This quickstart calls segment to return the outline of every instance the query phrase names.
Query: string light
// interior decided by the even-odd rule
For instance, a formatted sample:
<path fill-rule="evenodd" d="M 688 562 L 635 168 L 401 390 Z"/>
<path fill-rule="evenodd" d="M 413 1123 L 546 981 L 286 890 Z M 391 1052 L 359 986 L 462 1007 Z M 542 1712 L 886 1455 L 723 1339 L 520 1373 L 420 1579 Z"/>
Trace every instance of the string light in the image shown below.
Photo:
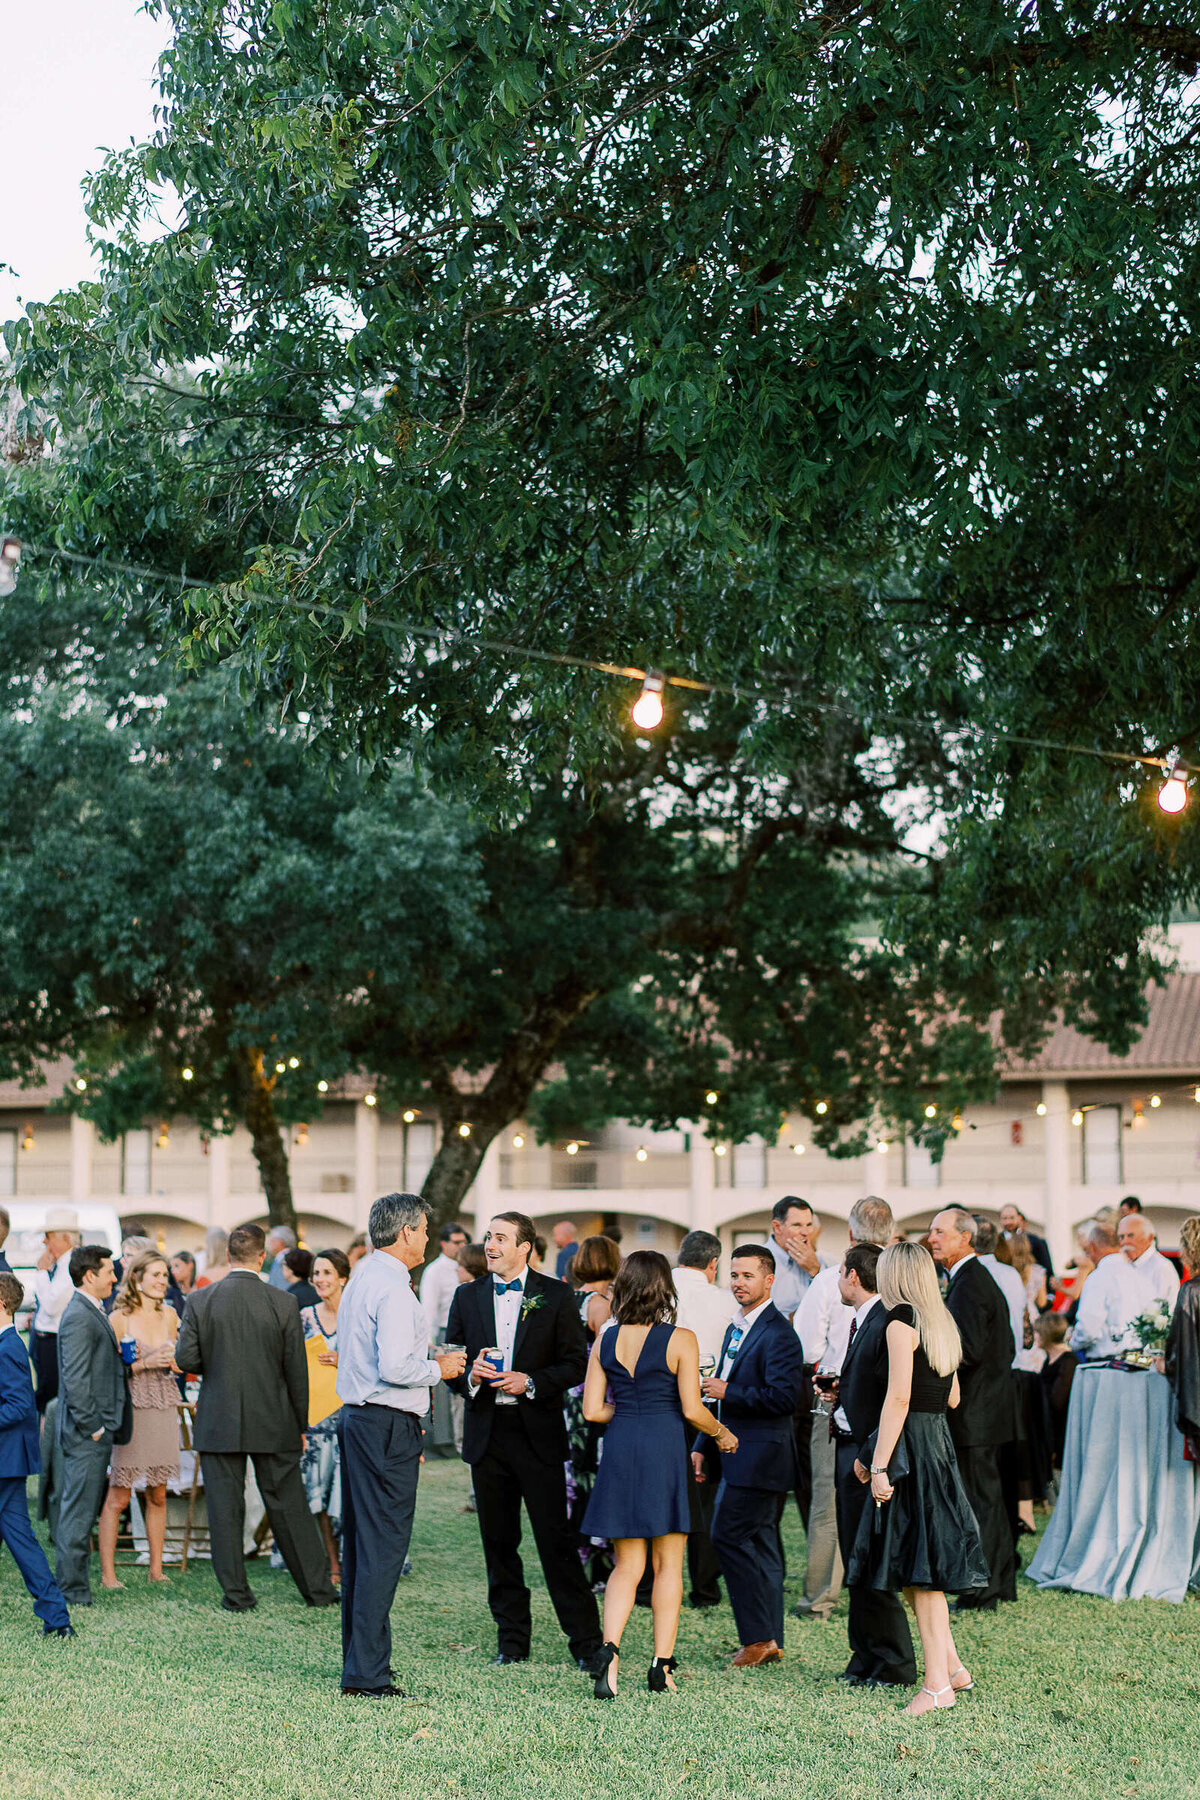
<path fill-rule="evenodd" d="M 951 1122 L 952 1128 L 956 1133 L 961 1133 L 965 1128 L 963 1119 L 961 1113 L 956 1112 L 953 1117 Z"/>
<path fill-rule="evenodd" d="M 724 1157 L 727 1153 L 727 1146 L 723 1143 L 715 1146 L 715 1154 L 719 1157 Z"/>
<path fill-rule="evenodd" d="M 882 1154 L 886 1154 L 889 1149 L 889 1142 L 886 1140 L 880 1140 L 876 1146 L 877 1151 Z"/>
<path fill-rule="evenodd" d="M 88 1085 L 86 1079 L 79 1077 L 73 1082 L 77 1092 L 82 1093 L 86 1091 Z"/>
<path fill-rule="evenodd" d="M 181 1069 L 181 1077 L 184 1082 L 191 1082 L 194 1078 L 194 1069 L 189 1066 Z"/>
<path fill-rule="evenodd" d="M 328 1093 L 329 1084 L 327 1080 L 322 1079 L 317 1082 L 317 1091 L 322 1094 Z"/>
<path fill-rule="evenodd" d="M 22 550 L 20 542 L 16 538 L 5 537 L 0 545 L 0 597 L 7 597 L 13 593 L 16 587 Z"/>
<path fill-rule="evenodd" d="M 410 1108 L 405 1110 L 402 1116 L 404 1123 L 411 1124 L 415 1122 L 418 1113 L 413 1109 Z"/>
<path fill-rule="evenodd" d="M 1186 770 L 1183 764 L 1176 762 L 1171 767 L 1167 778 L 1158 792 L 1158 806 L 1167 814 L 1176 815 L 1183 811 L 1187 803 L 1187 789 Z"/>
<path fill-rule="evenodd" d="M 714 1106 L 718 1103 L 719 1095 L 717 1091 L 709 1089 L 705 1095 L 705 1103 L 710 1106 Z"/>
<path fill-rule="evenodd" d="M 824 1116 L 828 1111 L 828 1104 L 824 1100 L 816 1102 L 815 1111 L 818 1116 Z"/>
<path fill-rule="evenodd" d="M 648 1153 L 644 1146 L 639 1146 L 635 1153 L 636 1160 L 640 1163 L 644 1163 L 648 1158 Z"/>
<path fill-rule="evenodd" d="M 1161 1107 L 1162 1103 L 1161 1096 L 1157 1094 L 1151 1094 L 1149 1103 L 1152 1109 L 1157 1109 Z"/>
<path fill-rule="evenodd" d="M 170 1147 L 169 1124 L 164 1121 L 160 1126 L 158 1136 L 156 1142 L 158 1149 L 165 1150 Z"/>
<path fill-rule="evenodd" d="M 293 1056 L 288 1059 L 288 1067 L 293 1070 L 294 1070 L 300 1066 L 300 1058 Z"/>
<path fill-rule="evenodd" d="M 513 1135 L 511 1142 L 514 1149 L 519 1151 L 525 1147 L 525 1139 L 522 1134 L 518 1133 Z"/>
<path fill-rule="evenodd" d="M 471 1136 L 472 1128 L 469 1123 L 464 1122 L 459 1125 L 458 1130 L 458 1135 L 465 1140 Z"/>
<path fill-rule="evenodd" d="M 924 1109 L 924 1115 L 927 1120 L 931 1120 L 935 1118 L 937 1113 L 937 1107 L 933 1104 L 928 1104 Z"/>
<path fill-rule="evenodd" d="M 1193 1091 L 1193 1097 L 1196 1104 L 1200 1104 L 1200 1086 L 1196 1086 Z"/>
<path fill-rule="evenodd" d="M 369 1107 L 374 1108 L 377 1104 L 377 1096 L 373 1093 L 369 1093 L 364 1096 L 364 1104 Z"/>
<path fill-rule="evenodd" d="M 632 709 L 632 721 L 643 731 L 652 731 L 662 724 L 665 712 L 663 698 L 665 678 L 661 672 L 650 670 L 645 673 L 642 691 Z"/>
<path fill-rule="evenodd" d="M 580 1147 L 579 1143 L 575 1141 L 571 1141 L 566 1146 L 566 1154 L 573 1157 L 577 1155 Z"/>
<path fill-rule="evenodd" d="M 1072 1114 L 1072 1124 L 1077 1127 L 1082 1125 L 1084 1116 L 1082 1110 L 1076 1109 Z"/>
<path fill-rule="evenodd" d="M 793 1154 L 799 1156 L 804 1155 L 806 1147 L 802 1144 L 796 1144 L 792 1145 Z"/>
<path fill-rule="evenodd" d="M 283 1074 L 286 1069 L 286 1064 L 282 1061 L 277 1061 L 275 1065 L 275 1070 L 277 1074 Z"/>
<path fill-rule="evenodd" d="M 35 1148 L 35 1135 L 32 1123 L 27 1123 L 24 1128 L 21 1147 L 23 1151 L 30 1152 Z"/>
<path fill-rule="evenodd" d="M 1047 1108 L 1045 1102 L 1039 1102 L 1035 1109 L 1037 1116 L 1042 1117 L 1046 1116 Z"/>
<path fill-rule="evenodd" d="M 307 1146 L 309 1139 L 309 1131 L 307 1122 L 302 1122 L 298 1125 L 296 1142 L 299 1147 Z"/>

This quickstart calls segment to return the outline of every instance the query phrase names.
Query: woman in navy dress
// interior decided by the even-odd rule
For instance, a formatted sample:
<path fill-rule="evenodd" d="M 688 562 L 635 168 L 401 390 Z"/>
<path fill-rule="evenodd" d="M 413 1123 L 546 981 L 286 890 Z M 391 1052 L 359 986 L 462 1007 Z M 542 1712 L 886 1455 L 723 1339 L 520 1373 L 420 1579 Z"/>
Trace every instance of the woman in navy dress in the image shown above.
<path fill-rule="evenodd" d="M 687 1471 L 688 1443 L 683 1423 L 714 1439 L 720 1452 L 736 1451 L 737 1440 L 702 1403 L 698 1343 L 693 1332 L 674 1326 L 677 1302 L 670 1266 L 659 1252 L 635 1251 L 625 1260 L 612 1288 L 612 1318 L 592 1349 L 585 1383 L 583 1409 L 586 1420 L 607 1426 L 599 1470 L 583 1524 L 585 1534 L 613 1541 L 615 1567 L 605 1587 L 603 1648 L 594 1690 L 597 1698 L 615 1698 L 618 1650 L 644 1570 L 649 1539 L 654 1574 L 652 1608 L 655 1655 L 647 1676 L 650 1691 L 673 1691 L 674 1649 L 682 1600 L 682 1566 L 689 1524 Z"/>

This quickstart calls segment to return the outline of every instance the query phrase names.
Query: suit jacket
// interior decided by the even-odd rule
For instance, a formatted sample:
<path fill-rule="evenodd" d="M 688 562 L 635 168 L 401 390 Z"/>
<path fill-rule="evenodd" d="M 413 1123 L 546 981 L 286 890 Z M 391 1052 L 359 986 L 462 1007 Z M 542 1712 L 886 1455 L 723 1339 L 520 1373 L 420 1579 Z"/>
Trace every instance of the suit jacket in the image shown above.
<path fill-rule="evenodd" d="M 589 1347 L 574 1291 L 564 1283 L 530 1270 L 526 1280 L 524 1302 L 514 1338 L 513 1367 L 527 1374 L 535 1384 L 535 1399 L 517 1398 L 517 1409 L 536 1458 L 554 1464 L 568 1458 L 568 1444 L 562 1400 L 565 1391 L 582 1383 L 586 1373 Z M 496 1344 L 493 1276 L 489 1275 L 458 1287 L 451 1303 L 445 1342 L 466 1345 L 468 1372 L 480 1350 Z M 487 1450 L 496 1411 L 496 1390 L 483 1385 L 472 1399 L 467 1374 L 450 1385 L 466 1397 L 462 1457 L 469 1465 L 478 1462 Z"/>
<path fill-rule="evenodd" d="M 963 1354 L 958 1372 L 961 1392 L 960 1406 L 949 1413 L 950 1431 L 956 1445 L 964 1448 L 1008 1443 L 1016 1434 L 1014 1387 L 1011 1370 L 1015 1347 L 1007 1300 L 987 1268 L 974 1256 L 952 1270 L 945 1303 L 959 1328 Z"/>
<path fill-rule="evenodd" d="M 862 1316 L 861 1312 L 857 1315 L 862 1321 L 845 1355 L 839 1381 L 838 1405 L 845 1413 L 850 1426 L 855 1456 L 865 1464 L 870 1462 L 869 1455 L 864 1454 L 869 1440 L 878 1427 L 889 1381 L 889 1358 L 886 1337 L 888 1310 L 880 1299 Z"/>
<path fill-rule="evenodd" d="M 250 1273 L 233 1272 L 220 1282 L 190 1294 L 183 1316 L 175 1354 L 180 1369 L 203 1376 L 193 1439 L 198 1452 L 298 1454 L 308 1421 L 309 1391 L 307 1363 L 299 1310 L 290 1294 L 273 1288 Z"/>
<path fill-rule="evenodd" d="M 57 1351 L 59 1395 L 57 1426 L 59 1437 L 69 1440 L 71 1433 L 91 1438 L 98 1430 L 112 1438 L 123 1435 L 122 1427 L 127 1424 L 128 1383 L 116 1335 L 105 1314 L 77 1289 L 64 1311 L 58 1334 Z"/>
<path fill-rule="evenodd" d="M 40 1472 L 39 1422 L 34 1393 L 31 1368 L 27 1351 L 15 1328 L 7 1328 L 0 1336 L 0 1479 L 23 1478 Z"/>
<path fill-rule="evenodd" d="M 720 1455 L 719 1476 L 729 1486 L 785 1493 L 794 1486 L 795 1472 L 792 1418 L 803 1378 L 803 1353 L 799 1338 L 787 1318 L 770 1302 L 742 1341 L 727 1379 L 727 1389 L 719 1409 L 721 1419 L 739 1438 L 739 1449 L 731 1455 Z M 700 1434 L 693 1445 L 711 1459 L 712 1441 Z M 730 1324 L 725 1333 L 717 1366 L 724 1357 L 734 1325 Z M 710 1460 L 713 1475 L 719 1471 Z"/>

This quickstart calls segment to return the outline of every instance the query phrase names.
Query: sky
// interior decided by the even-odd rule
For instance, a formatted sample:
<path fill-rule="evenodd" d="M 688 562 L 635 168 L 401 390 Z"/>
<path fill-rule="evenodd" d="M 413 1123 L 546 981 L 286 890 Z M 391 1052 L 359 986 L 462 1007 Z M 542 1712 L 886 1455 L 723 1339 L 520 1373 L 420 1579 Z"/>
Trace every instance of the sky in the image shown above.
<path fill-rule="evenodd" d="M 14 316 L 28 300 L 46 300 L 62 287 L 75 285 L 92 273 L 80 183 L 99 164 L 104 148 L 119 148 L 149 135 L 153 125 L 153 68 L 168 36 L 166 21 L 149 19 L 129 0 L 16 0 L 5 7 L 0 42 L 6 70 L 3 104 L 3 155 L 0 159 L 0 260 L 16 271 L 0 270 L 0 320 Z"/>

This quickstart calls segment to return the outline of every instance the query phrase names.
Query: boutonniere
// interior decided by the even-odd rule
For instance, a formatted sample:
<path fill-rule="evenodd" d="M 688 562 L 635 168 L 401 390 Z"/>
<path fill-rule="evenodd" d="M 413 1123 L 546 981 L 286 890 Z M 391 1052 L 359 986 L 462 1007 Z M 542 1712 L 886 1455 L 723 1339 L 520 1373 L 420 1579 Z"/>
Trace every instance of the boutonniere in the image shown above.
<path fill-rule="evenodd" d="M 528 1314 L 542 1307 L 545 1297 L 543 1293 L 533 1295 L 525 1295 L 522 1300 L 522 1304 L 520 1309 L 519 1322 L 523 1322 Z"/>

